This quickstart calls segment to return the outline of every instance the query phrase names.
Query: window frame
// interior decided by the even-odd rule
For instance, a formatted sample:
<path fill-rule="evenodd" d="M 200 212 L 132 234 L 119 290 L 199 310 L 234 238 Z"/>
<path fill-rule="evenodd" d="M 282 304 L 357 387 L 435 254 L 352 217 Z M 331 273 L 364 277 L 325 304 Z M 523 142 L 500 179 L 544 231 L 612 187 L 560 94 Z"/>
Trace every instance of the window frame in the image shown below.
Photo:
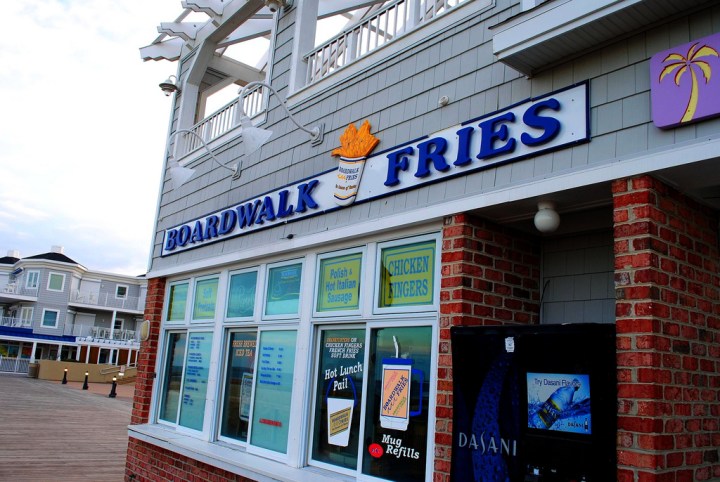
<path fill-rule="evenodd" d="M 25 285 L 26 289 L 38 289 L 40 284 L 40 270 L 30 270 L 26 272 Z"/>
<path fill-rule="evenodd" d="M 66 274 L 57 272 L 49 272 L 46 288 L 47 291 L 58 292 L 63 292 L 65 286 Z M 61 285 L 60 289 L 51 288 L 51 286 L 53 279 L 59 277 L 61 278 Z"/>
<path fill-rule="evenodd" d="M 258 266 L 228 271 L 227 276 L 227 283 L 225 300 L 222 319 L 227 323 L 236 322 L 251 322 L 257 319 L 258 315 L 258 307 L 262 305 L 263 295 L 263 290 L 265 277 L 264 276 L 265 271 Z M 255 293 L 253 297 L 253 313 L 249 316 L 232 317 L 228 316 L 228 312 L 231 298 L 230 290 L 232 286 L 232 280 L 233 276 L 246 274 L 256 272 L 255 289 Z"/>
<path fill-rule="evenodd" d="M 222 302 L 223 298 L 220 296 L 221 290 L 220 275 L 217 273 L 207 275 L 195 277 L 194 276 L 192 286 L 192 295 L 187 297 L 191 299 L 190 310 L 190 322 L 194 324 L 207 323 L 214 323 L 218 316 L 218 305 Z M 215 280 L 215 290 L 213 314 L 210 317 L 196 318 L 196 310 L 197 298 L 199 291 L 199 284 Z"/>
<path fill-rule="evenodd" d="M 270 263 L 265 266 L 265 273 L 262 298 L 261 321 L 300 320 L 304 300 L 303 293 L 303 278 L 306 271 L 306 266 L 305 257 L 289 259 L 288 260 Z M 297 311 L 293 313 L 268 314 L 267 309 L 269 285 L 272 279 L 272 270 L 285 268 L 291 266 L 300 264 L 300 283 L 297 302 L 298 306 Z"/>
<path fill-rule="evenodd" d="M 193 295 L 192 292 L 192 287 L 191 280 L 187 278 L 181 279 L 168 283 L 167 288 L 167 294 L 164 301 L 163 318 L 162 325 L 171 325 L 173 326 L 186 324 L 189 316 L 188 304 Z M 181 286 L 186 284 L 186 290 L 183 311 L 183 319 L 170 319 L 172 306 L 172 299 L 173 289 L 178 286 Z"/>
<path fill-rule="evenodd" d="M 61 311 L 47 308 L 43 308 L 41 323 L 40 323 L 42 328 L 57 329 L 59 324 L 60 312 Z M 55 321 L 53 326 L 47 325 L 46 322 L 46 318 L 45 318 L 47 313 L 55 313 Z"/>
<path fill-rule="evenodd" d="M 32 325 L 34 313 L 34 307 L 32 306 L 21 306 L 20 311 L 20 320 L 22 325 L 24 325 L 24 322 L 28 322 L 28 324 Z M 24 315 L 29 312 L 29 316 L 24 316 Z"/>
<path fill-rule="evenodd" d="M 126 300 L 128 298 L 129 294 L 129 285 L 121 284 L 117 284 L 115 288 L 115 298 L 118 299 Z M 122 287 L 125 291 L 124 295 L 120 295 L 119 292 Z"/>

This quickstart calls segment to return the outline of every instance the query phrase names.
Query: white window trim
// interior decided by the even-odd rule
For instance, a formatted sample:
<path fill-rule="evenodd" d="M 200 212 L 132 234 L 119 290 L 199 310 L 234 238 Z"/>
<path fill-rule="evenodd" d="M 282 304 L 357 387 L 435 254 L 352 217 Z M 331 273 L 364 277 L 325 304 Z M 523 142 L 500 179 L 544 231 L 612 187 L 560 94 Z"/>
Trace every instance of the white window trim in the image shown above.
<path fill-rule="evenodd" d="M 199 276 L 193 279 L 192 286 L 192 296 L 190 304 L 190 322 L 196 324 L 214 324 L 216 319 L 220 318 L 222 314 L 218 315 L 218 309 L 221 305 L 224 307 L 225 296 L 224 295 L 226 288 L 223 280 L 227 277 L 221 277 L 217 272 L 212 274 L 203 276 Z M 195 319 L 195 296 L 197 292 L 198 283 L 211 280 L 217 280 L 217 284 L 214 313 L 212 318 L 207 318 Z"/>
<path fill-rule="evenodd" d="M 41 322 L 40 323 L 42 328 L 57 328 L 59 323 L 59 319 L 60 311 L 51 309 L 44 308 L 42 314 Z M 46 313 L 55 313 L 55 322 L 53 326 L 47 325 L 45 322 L 45 317 Z"/>
<path fill-rule="evenodd" d="M 265 280 L 263 270 L 256 266 L 228 272 L 227 277 L 227 293 L 225 298 L 226 302 L 223 307 L 222 319 L 227 322 L 251 322 L 257 319 L 258 309 L 262 300 L 262 293 Z M 248 317 L 228 317 L 227 313 L 228 307 L 228 303 L 230 299 L 230 294 L 231 280 L 234 275 L 239 275 L 249 273 L 256 272 L 255 293 L 253 303 L 253 314 Z"/>
<path fill-rule="evenodd" d="M 116 317 L 113 322 L 113 330 L 121 330 L 121 332 L 124 328 L 125 323 L 123 322 L 125 321 L 124 318 L 118 318 Z M 120 326 L 121 327 L 117 328 L 117 325 L 119 321 Z"/>
<path fill-rule="evenodd" d="M 22 306 L 20 312 L 20 317 L 21 321 L 25 321 L 32 322 L 33 320 L 34 311 L 34 307 L 30 306 Z M 29 316 L 24 316 L 24 314 L 29 312 Z"/>
<path fill-rule="evenodd" d="M 62 273 L 54 272 L 50 272 L 48 276 L 47 287 L 46 286 L 47 291 L 59 292 L 63 292 L 65 287 L 66 274 Z M 60 276 L 62 279 L 61 288 L 59 289 L 54 289 L 50 288 L 51 282 L 54 276 Z"/>
<path fill-rule="evenodd" d="M 122 299 L 124 300 L 128 298 L 129 289 L 129 285 L 119 284 L 117 284 L 115 290 L 115 298 L 118 299 Z M 125 295 L 121 297 L 118 293 L 118 292 L 120 288 L 125 288 Z"/>
<path fill-rule="evenodd" d="M 303 294 L 306 271 L 306 267 L 305 258 L 295 258 L 295 259 L 269 264 L 265 268 L 265 280 L 262 291 L 261 319 L 265 321 L 294 320 L 298 320 L 303 306 L 304 298 Z M 268 298 L 267 294 L 269 290 L 270 276 L 271 270 L 293 265 L 300 264 L 301 274 L 301 283 L 298 295 L 298 309 L 296 313 L 270 315 L 266 313 L 266 305 Z"/>
<path fill-rule="evenodd" d="M 25 283 L 25 287 L 29 289 L 38 289 L 40 282 L 40 271 L 32 270 L 34 271 L 27 271 L 26 276 Z M 31 284 L 31 279 L 32 281 L 34 277 L 34 284 Z"/>

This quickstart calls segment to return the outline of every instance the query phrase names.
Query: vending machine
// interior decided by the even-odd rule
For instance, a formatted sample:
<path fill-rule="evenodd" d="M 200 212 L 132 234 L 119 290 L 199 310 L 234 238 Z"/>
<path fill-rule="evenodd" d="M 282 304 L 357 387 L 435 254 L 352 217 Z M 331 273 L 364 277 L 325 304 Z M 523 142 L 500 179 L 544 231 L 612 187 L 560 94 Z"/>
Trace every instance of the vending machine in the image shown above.
<path fill-rule="evenodd" d="M 616 480 L 616 381 L 615 326 L 606 324 L 565 324 L 560 325 L 475 327 L 455 327 L 451 329 L 453 365 L 453 418 L 452 481 L 457 482 L 606 482 Z"/>

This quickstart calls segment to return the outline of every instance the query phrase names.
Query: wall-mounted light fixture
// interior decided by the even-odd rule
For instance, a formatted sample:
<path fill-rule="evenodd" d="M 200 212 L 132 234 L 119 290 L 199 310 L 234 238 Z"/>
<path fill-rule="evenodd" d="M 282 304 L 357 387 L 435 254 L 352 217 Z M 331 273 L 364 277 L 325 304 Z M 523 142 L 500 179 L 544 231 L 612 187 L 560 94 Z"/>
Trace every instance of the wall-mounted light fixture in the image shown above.
<path fill-rule="evenodd" d="M 265 5 L 273 14 L 282 8 L 288 8 L 292 6 L 292 0 L 265 0 Z"/>
<path fill-rule="evenodd" d="M 559 215 L 555 210 L 555 203 L 551 201 L 540 201 L 538 204 L 538 211 L 534 217 L 534 223 L 536 228 L 543 233 L 550 233 L 556 231 L 560 224 L 560 219 Z"/>
<path fill-rule="evenodd" d="M 194 169 L 182 167 L 178 162 L 173 159 L 168 152 L 168 161 L 171 181 L 174 189 L 178 188 L 186 182 L 194 173 Z M 178 129 L 170 136 L 170 140 L 179 134 L 191 135 L 197 138 L 208 154 L 218 165 L 232 172 L 233 177 L 237 177 L 238 173 L 238 165 L 228 166 L 220 162 L 214 155 L 207 145 L 203 138 L 195 132 L 187 129 Z M 169 148 L 170 142 L 169 141 L 168 146 Z"/>
<path fill-rule="evenodd" d="M 324 134 L 324 124 L 319 124 L 313 128 L 309 129 L 299 123 L 290 112 L 285 102 L 276 91 L 269 84 L 259 81 L 255 81 L 247 84 L 240 90 L 238 106 L 239 122 L 241 126 L 241 135 L 243 139 L 242 145 L 246 155 L 253 153 L 261 147 L 272 135 L 272 131 L 252 126 L 251 120 L 244 111 L 243 100 L 248 89 L 258 86 L 266 88 L 279 99 L 281 105 L 284 109 L 290 119 L 297 127 L 310 135 L 311 145 L 315 146 L 322 143 Z"/>
<path fill-rule="evenodd" d="M 178 93 L 181 91 L 177 85 L 177 79 L 175 75 L 170 75 L 167 79 L 159 84 L 159 86 L 164 94 L 167 96 L 169 96 L 174 93 Z"/>

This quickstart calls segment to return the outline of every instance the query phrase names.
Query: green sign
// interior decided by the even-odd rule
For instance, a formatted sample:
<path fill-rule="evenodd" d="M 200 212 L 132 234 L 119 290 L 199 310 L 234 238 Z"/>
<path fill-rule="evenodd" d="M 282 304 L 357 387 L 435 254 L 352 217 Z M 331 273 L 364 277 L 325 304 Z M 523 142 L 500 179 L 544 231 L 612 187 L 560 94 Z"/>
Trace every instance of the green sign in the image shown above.
<path fill-rule="evenodd" d="M 320 263 L 320 270 L 318 283 L 317 312 L 327 311 L 354 310 L 359 308 L 360 278 L 362 258 L 361 252 L 348 255 L 324 259 Z"/>
<path fill-rule="evenodd" d="M 204 319 L 213 319 L 215 315 L 215 309 L 217 296 L 218 278 L 210 279 L 197 281 L 196 286 L 194 306 L 193 315 L 193 319 L 197 320 Z"/>
<path fill-rule="evenodd" d="M 436 244 L 434 240 L 395 247 L 389 247 L 382 250 L 381 261 L 379 307 L 392 307 L 416 305 L 427 305 L 433 303 L 434 285 L 433 287 Z"/>

